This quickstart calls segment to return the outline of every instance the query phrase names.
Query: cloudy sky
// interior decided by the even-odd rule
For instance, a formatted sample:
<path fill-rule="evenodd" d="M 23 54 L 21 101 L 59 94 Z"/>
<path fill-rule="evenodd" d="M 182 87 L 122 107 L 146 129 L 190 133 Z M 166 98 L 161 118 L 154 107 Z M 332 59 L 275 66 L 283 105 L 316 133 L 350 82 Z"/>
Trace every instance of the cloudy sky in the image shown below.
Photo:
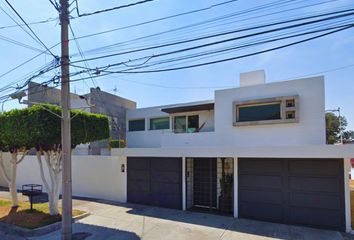
<path fill-rule="evenodd" d="M 89 79 L 85 73 L 73 77 L 73 79 L 88 78 L 71 84 L 72 90 L 79 94 L 87 93 L 90 87 L 99 86 L 102 90 L 114 93 L 113 89 L 117 89 L 116 94 L 136 101 L 139 107 L 212 99 L 215 89 L 239 86 L 239 73 L 261 69 L 265 69 L 267 82 L 286 80 L 308 76 L 324 75 L 326 83 L 326 109 L 341 107 L 343 115 L 347 117 L 350 129 L 354 129 L 354 28 L 331 35 L 286 48 L 232 61 L 196 68 L 158 73 L 132 74 L 122 73 Z M 256 1 L 196 0 L 192 1 L 182 0 L 156 0 L 147 3 L 123 9 L 82 17 L 77 17 L 75 1 L 71 6 L 71 25 L 85 58 L 89 59 L 94 57 L 182 40 L 283 20 L 344 9 L 354 8 L 354 0 L 330 0 Z M 49 65 L 53 58 L 50 54 L 43 54 L 31 61 L 11 72 L 7 72 L 22 63 L 43 51 L 43 47 L 33 39 L 21 28 L 17 26 L 9 16 L 19 22 L 20 20 L 4 1 L 0 1 L 0 48 L 1 54 L 0 63 L 0 97 L 9 93 L 15 89 L 2 90 L 6 85 L 20 86 L 41 67 Z M 58 13 L 48 0 L 10 0 L 13 6 L 28 23 L 46 20 L 48 22 L 30 25 L 33 30 L 47 47 L 51 47 L 60 41 L 60 26 L 57 19 Z M 151 56 L 164 52 L 218 41 L 234 35 L 209 39 L 197 42 L 89 61 L 86 66 L 93 68 L 121 62 L 126 62 L 125 68 L 129 67 L 142 66 L 175 56 L 150 60 Z M 281 45 L 286 42 L 277 42 L 237 51 L 230 51 L 208 57 L 149 67 L 153 69 L 182 66 L 228 58 Z M 134 2 L 133 0 L 108 0 L 102 1 L 78 0 L 80 14 L 92 12 Z M 205 10 L 143 25 L 118 30 L 85 38 L 79 37 L 105 31 L 120 28 L 177 14 L 205 8 Z M 73 39 L 70 44 L 71 61 L 81 60 L 76 43 Z M 51 71 L 33 79 L 37 82 L 44 82 L 54 77 L 57 71 Z M 203 49 L 205 51 L 256 40 L 254 38 Z M 5 109 L 21 106 L 14 101 L 4 103 Z M 60 55 L 60 48 L 54 47 L 51 51 L 56 55 Z M 354 23 L 354 16 L 343 19 L 347 23 Z M 199 52 L 195 51 L 176 55 L 178 57 Z M 127 61 L 141 57 L 142 61 Z M 71 68 L 71 72 L 78 72 L 77 68 Z M 110 70 L 121 70 L 122 66 Z M 85 66 L 82 62 L 76 65 Z"/>

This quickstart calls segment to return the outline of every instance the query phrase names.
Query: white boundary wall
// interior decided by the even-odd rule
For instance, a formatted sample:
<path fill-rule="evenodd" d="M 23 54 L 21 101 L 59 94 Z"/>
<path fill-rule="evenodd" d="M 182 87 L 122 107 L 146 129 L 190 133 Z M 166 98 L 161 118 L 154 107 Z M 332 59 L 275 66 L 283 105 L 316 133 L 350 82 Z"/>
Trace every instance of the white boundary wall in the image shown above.
<path fill-rule="evenodd" d="M 87 197 L 122 202 L 126 202 L 126 158 L 115 156 L 98 156 L 94 155 L 78 156 L 73 155 L 72 158 L 72 187 L 74 196 Z M 18 165 L 17 176 L 17 188 L 20 189 L 23 184 L 35 183 L 36 184 L 43 184 L 40 175 L 38 162 L 36 156 L 26 156 L 24 160 Z M 1 175 L 0 178 L 0 185 L 7 187 L 6 183 Z M 5 153 L 5 162 L 9 168 L 9 155 Z M 125 172 L 121 173 L 121 165 L 125 164 Z M 47 165 L 44 162 L 44 169 L 47 174 Z M 47 175 L 47 179 L 49 182 L 49 176 Z"/>

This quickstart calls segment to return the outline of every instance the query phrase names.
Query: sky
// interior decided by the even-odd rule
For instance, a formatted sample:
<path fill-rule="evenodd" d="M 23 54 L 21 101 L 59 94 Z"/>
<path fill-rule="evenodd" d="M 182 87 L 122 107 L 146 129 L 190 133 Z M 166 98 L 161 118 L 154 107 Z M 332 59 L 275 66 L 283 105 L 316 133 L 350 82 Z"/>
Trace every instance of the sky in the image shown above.
<path fill-rule="evenodd" d="M 145 107 L 194 101 L 214 99 L 214 90 L 239 86 L 239 74 L 243 72 L 264 69 L 266 73 L 266 82 L 270 82 L 294 79 L 309 76 L 324 75 L 325 82 L 326 109 L 341 108 L 341 112 L 348 120 L 348 129 L 354 129 L 354 27 L 350 29 L 297 45 L 262 54 L 213 65 L 170 72 L 137 74 L 117 74 L 71 83 L 71 91 L 80 94 L 88 93 L 90 87 L 99 86 L 102 90 L 110 92 L 137 102 L 138 107 Z M 266 22 L 350 7 L 354 8 L 354 0 L 304 0 L 286 1 L 290 5 L 274 7 L 265 11 L 251 12 L 235 18 L 231 22 L 222 21 L 216 26 L 210 25 L 173 32 L 137 41 L 130 41 L 133 39 L 177 28 L 248 9 L 269 3 L 280 2 L 272 0 L 257 0 L 253 1 L 239 0 L 212 7 L 200 12 L 86 38 L 78 39 L 79 45 L 84 54 L 85 58 L 89 58 L 121 51 L 125 49 L 163 43 L 169 41 L 188 38 L 220 31 L 255 25 Z M 135 24 L 189 11 L 209 7 L 227 0 L 196 0 L 192 1 L 182 0 L 157 0 L 143 4 L 85 17 L 77 17 L 74 3 L 71 7 L 71 25 L 76 37 Z M 1 28 L 15 24 L 0 8 L 0 88 L 12 83 L 12 87 L 22 83 L 38 69 L 54 58 L 49 54 L 43 54 L 9 74 L 1 76 L 9 70 L 39 53 L 37 50 L 29 49 L 4 41 L 2 37 L 7 37 L 43 51 L 43 47 L 35 41 L 20 27 Z M 28 23 L 59 17 L 58 13 L 48 0 L 11 0 L 11 4 Z M 50 47 L 60 42 L 60 26 L 58 21 L 50 21 L 46 23 L 29 25 L 46 46 Z M 175 46 L 163 49 L 156 49 L 142 53 L 123 55 L 88 62 L 88 67 L 93 68 L 146 56 L 152 56 L 161 52 L 179 49 Z M 115 0 L 96 1 L 90 0 L 78 0 L 80 14 L 92 12 L 134 2 L 130 0 L 119 1 Z M 231 57 L 248 52 L 247 48 L 238 52 L 230 52 L 216 57 L 198 60 L 202 62 L 222 58 Z M 75 41 L 70 41 L 70 51 L 73 61 L 81 59 Z M 56 72 L 52 71 L 33 79 L 37 82 L 47 81 L 53 77 Z M 106 48 L 102 52 L 89 50 L 125 41 L 129 44 Z M 4 110 L 23 107 L 15 101 L 4 102 Z M 20 21 L 6 4 L 5 1 L 0 1 L 0 7 L 18 21 Z M 291 8 L 296 10 L 261 17 L 260 15 Z M 255 50 L 263 50 L 278 44 L 259 45 Z M 140 61 L 128 64 L 128 67 L 145 65 Z M 205 40 L 201 43 L 211 43 L 226 37 Z M 60 55 L 60 48 L 56 47 L 51 50 L 56 55 Z M 0 96 L 10 93 L 14 88 L 4 92 L 0 92 Z M 193 46 L 197 43 L 187 43 L 183 47 Z M 312 7 L 301 7 L 301 6 L 319 3 Z M 74 73 L 78 69 L 70 68 Z M 192 64 L 185 61 L 185 65 Z"/>

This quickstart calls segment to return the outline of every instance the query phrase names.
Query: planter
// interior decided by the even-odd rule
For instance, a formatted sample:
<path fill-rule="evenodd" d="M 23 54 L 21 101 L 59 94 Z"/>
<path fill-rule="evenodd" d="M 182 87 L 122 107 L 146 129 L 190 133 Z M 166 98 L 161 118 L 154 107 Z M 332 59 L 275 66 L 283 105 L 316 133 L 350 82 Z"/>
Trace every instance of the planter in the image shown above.
<path fill-rule="evenodd" d="M 36 237 L 44 235 L 57 230 L 61 229 L 61 221 L 57 222 L 49 225 L 34 229 L 29 229 L 21 227 L 15 225 L 2 222 L 0 222 L 0 231 L 6 234 L 24 237 Z M 73 217 L 73 223 L 74 223 L 90 215 L 89 213 L 83 213 L 83 214 Z"/>

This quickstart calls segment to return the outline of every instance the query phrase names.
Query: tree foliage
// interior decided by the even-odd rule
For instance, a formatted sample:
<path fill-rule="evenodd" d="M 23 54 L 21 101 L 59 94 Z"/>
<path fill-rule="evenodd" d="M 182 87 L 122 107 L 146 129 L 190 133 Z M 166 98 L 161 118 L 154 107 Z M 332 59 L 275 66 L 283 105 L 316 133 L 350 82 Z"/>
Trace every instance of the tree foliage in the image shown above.
<path fill-rule="evenodd" d="M 334 114 L 335 113 L 329 112 L 327 113 L 326 114 L 326 138 L 327 144 L 333 144 L 339 141 L 340 137 L 340 133 L 344 131 L 345 130 L 347 125 L 347 121 L 345 117 L 343 116 L 339 117 Z"/>
<path fill-rule="evenodd" d="M 11 110 L 0 115 L 0 147 L 4 149 L 10 149 L 14 148 L 18 149 L 23 148 L 28 149 L 33 147 L 45 149 L 50 149 L 61 144 L 61 119 L 57 115 L 61 115 L 61 107 L 50 105 L 35 105 L 29 108 Z M 72 119 L 71 124 L 71 139 L 73 147 L 80 144 L 87 143 L 103 139 L 107 139 L 109 136 L 108 118 L 103 115 L 89 113 L 77 110 L 72 110 L 71 115 Z"/>

